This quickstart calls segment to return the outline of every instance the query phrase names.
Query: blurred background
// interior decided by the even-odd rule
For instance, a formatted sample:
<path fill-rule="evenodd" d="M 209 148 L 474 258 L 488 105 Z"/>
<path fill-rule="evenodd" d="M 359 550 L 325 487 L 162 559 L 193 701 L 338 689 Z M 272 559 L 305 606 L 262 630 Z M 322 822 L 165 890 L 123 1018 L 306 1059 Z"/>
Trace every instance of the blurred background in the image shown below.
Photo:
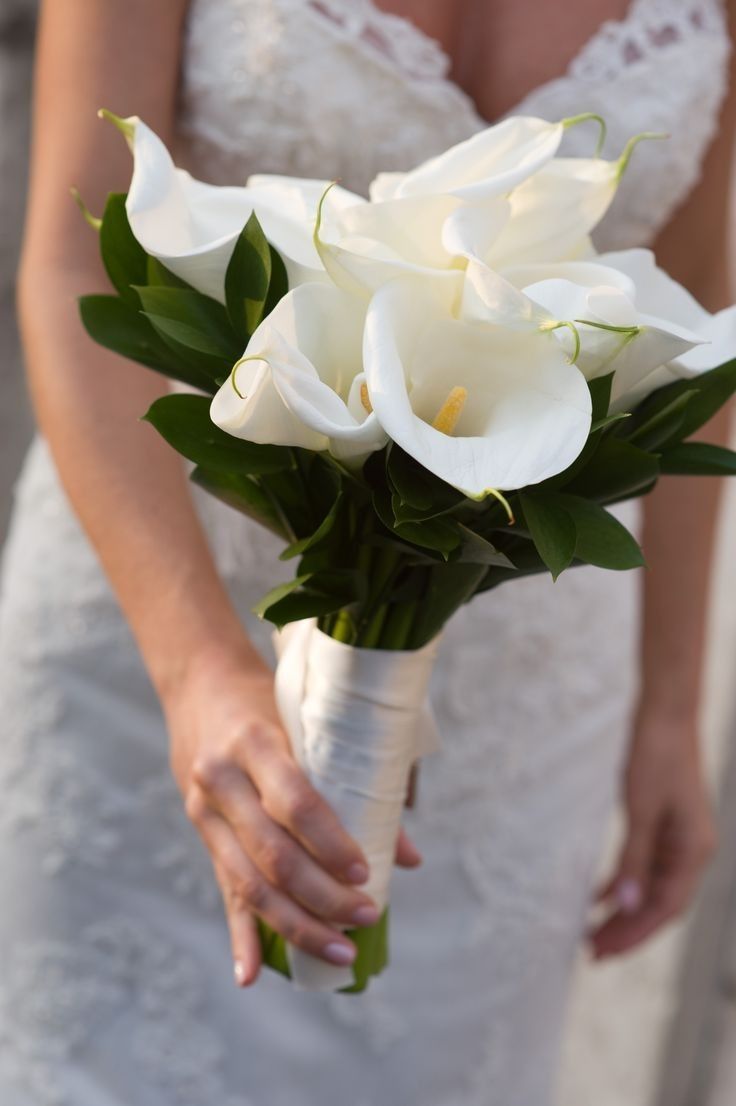
<path fill-rule="evenodd" d="M 692 915 L 632 957 L 600 966 L 590 966 L 582 955 L 573 1002 L 563 1067 L 560 1106 L 733 1106 L 736 1102 L 736 801 L 736 607 L 736 585 L 732 576 L 736 556 L 736 480 L 726 489 L 712 599 L 708 680 L 702 719 L 709 770 L 720 807 L 721 849 Z M 12 490 L 32 429 L 14 317 L 14 274 L 20 237 L 25 191 L 35 0 L 0 0 L 0 544 L 4 536 L 12 503 Z M 612 826 L 610 847 L 614 848 L 618 827 Z"/>

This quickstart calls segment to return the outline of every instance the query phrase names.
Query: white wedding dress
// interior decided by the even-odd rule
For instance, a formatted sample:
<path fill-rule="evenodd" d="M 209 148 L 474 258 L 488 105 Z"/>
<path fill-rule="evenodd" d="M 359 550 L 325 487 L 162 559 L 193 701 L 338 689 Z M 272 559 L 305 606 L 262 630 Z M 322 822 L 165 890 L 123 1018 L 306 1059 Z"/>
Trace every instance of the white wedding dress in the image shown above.
<path fill-rule="evenodd" d="M 0 1102 L 5 1106 L 543 1106 L 549 1106 L 571 969 L 583 930 L 601 833 L 613 800 L 636 686 L 639 576 L 584 569 L 512 583 L 477 600 L 456 617 L 445 636 L 431 692 L 445 745 L 422 766 L 418 805 L 405 820 L 426 858 L 423 868 L 394 876 L 390 968 L 363 996 L 296 994 L 282 978 L 266 972 L 252 991 L 233 987 L 227 934 L 209 862 L 170 782 L 163 722 L 129 632 L 60 487 L 42 439 L 31 448 L 20 482 L 4 567 L 0 631 L 0 953 Z M 437 45 L 404 20 L 381 12 L 368 0 L 194 0 L 188 20 L 183 67 L 178 158 L 202 178 L 233 184 L 255 171 L 341 178 L 346 187 L 362 190 L 378 169 L 407 168 L 484 126 L 470 100 L 447 78 L 447 60 Z M 616 155 L 635 131 L 667 131 L 672 140 L 641 145 L 598 239 L 607 248 L 650 241 L 695 184 L 726 87 L 729 43 L 719 0 L 633 0 L 626 19 L 603 26 L 562 77 L 536 90 L 515 110 L 555 118 L 596 110 L 609 121 L 608 156 Z M 196 492 L 220 571 L 259 645 L 270 655 L 268 631 L 248 614 L 255 600 L 287 571 L 270 536 Z M 590 149 L 596 136 L 582 127 L 569 134 L 570 150 Z M 637 508 L 627 503 L 617 513 L 636 527 Z"/>

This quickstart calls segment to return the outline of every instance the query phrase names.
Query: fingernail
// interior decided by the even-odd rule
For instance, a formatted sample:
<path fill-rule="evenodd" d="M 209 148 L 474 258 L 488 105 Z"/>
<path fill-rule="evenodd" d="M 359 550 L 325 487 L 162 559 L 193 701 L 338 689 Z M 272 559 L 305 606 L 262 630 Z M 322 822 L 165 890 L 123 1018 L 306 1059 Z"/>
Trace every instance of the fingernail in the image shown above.
<path fill-rule="evenodd" d="M 643 896 L 640 883 L 634 879 L 624 879 L 617 885 L 616 894 L 616 899 L 622 911 L 627 914 L 634 914 L 641 908 Z"/>
<path fill-rule="evenodd" d="M 363 862 L 354 862 L 348 869 L 346 874 L 348 879 L 351 883 L 360 884 L 365 883 L 369 877 L 369 869 Z"/>
<path fill-rule="evenodd" d="M 357 950 L 352 946 L 336 943 L 330 943 L 325 947 L 324 952 L 327 958 L 335 964 L 346 966 L 352 964 L 357 954 Z"/>
<path fill-rule="evenodd" d="M 239 960 L 235 960 L 233 967 L 233 973 L 236 984 L 241 987 L 245 985 L 246 979 L 246 969 L 244 963 Z"/>
<path fill-rule="evenodd" d="M 352 921 L 359 926 L 371 926 L 377 923 L 380 917 L 380 913 L 375 905 L 364 904 L 355 909 L 352 915 Z"/>

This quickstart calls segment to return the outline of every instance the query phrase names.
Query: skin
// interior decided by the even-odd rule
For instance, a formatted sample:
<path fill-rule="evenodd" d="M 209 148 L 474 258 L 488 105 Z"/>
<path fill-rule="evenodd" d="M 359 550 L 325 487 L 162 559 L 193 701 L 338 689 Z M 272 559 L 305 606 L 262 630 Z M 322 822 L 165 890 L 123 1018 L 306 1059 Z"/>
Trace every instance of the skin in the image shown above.
<path fill-rule="evenodd" d="M 152 5 L 146 0 L 46 0 L 41 10 L 34 106 L 34 133 L 28 213 L 18 286 L 18 304 L 33 402 L 68 495 L 103 564 L 129 621 L 161 702 L 170 734 L 171 764 L 190 817 L 210 850 L 230 925 L 236 980 L 244 987 L 257 978 L 261 958 L 253 916 L 261 916 L 285 937 L 315 955 L 344 962 L 354 949 L 334 925 L 372 923 L 371 905 L 359 886 L 365 879 L 365 856 L 294 763 L 274 702 L 272 675 L 245 635 L 224 591 L 192 505 L 178 456 L 138 417 L 166 387 L 161 378 L 93 345 L 78 323 L 76 296 L 107 288 L 94 239 L 68 197 L 75 184 L 93 211 L 100 211 L 107 191 L 127 188 L 131 163 L 118 135 L 95 119 L 95 108 L 104 104 L 121 115 L 140 114 L 168 143 L 172 138 L 184 0 Z M 617 870 L 601 896 L 612 905 L 610 919 L 590 937 L 599 957 L 631 948 L 685 906 L 714 843 L 713 823 L 699 768 L 696 713 L 701 677 L 706 598 L 718 493 L 715 481 L 677 479 L 665 481 L 646 503 L 645 553 L 648 561 L 642 642 L 643 679 L 625 780 L 629 830 Z M 490 120 L 514 105 L 530 88 L 560 73 L 603 20 L 624 15 L 626 0 L 578 0 L 552 10 L 545 0 L 380 2 L 379 7 L 407 17 L 442 42 L 453 61 L 453 75 Z M 712 310 L 730 302 L 724 244 L 734 106 L 729 102 L 701 184 L 657 243 L 662 262 Z M 422 859 L 403 833 L 397 847 L 397 862 L 411 868 Z M 725 415 L 707 429 L 711 441 L 725 437 Z M 549 34 L 528 35 L 529 26 L 550 23 Z"/>

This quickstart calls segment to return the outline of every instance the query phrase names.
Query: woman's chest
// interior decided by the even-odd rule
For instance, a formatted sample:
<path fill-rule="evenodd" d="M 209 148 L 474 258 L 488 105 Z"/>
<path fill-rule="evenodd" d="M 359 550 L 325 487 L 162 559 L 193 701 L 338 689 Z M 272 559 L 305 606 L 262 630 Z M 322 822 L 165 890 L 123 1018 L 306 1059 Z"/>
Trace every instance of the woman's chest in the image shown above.
<path fill-rule="evenodd" d="M 621 23 L 629 16 L 633 0 L 568 0 L 563 4 L 551 3 L 547 0 L 376 0 L 375 6 L 382 11 L 409 20 L 424 33 L 439 43 L 450 60 L 450 77 L 471 96 L 483 118 L 495 119 L 510 111 L 537 87 L 566 73 L 574 60 L 606 23 Z"/>

